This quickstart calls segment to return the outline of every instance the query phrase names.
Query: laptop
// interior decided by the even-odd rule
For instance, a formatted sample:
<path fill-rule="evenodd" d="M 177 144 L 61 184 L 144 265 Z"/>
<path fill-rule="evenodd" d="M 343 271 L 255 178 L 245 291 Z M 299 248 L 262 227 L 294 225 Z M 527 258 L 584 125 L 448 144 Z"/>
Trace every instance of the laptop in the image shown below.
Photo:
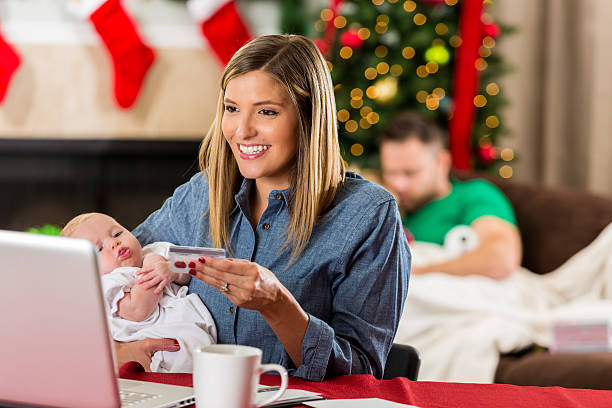
<path fill-rule="evenodd" d="M 108 328 L 94 246 L 85 240 L 55 237 L 0 230 L 0 275 L 2 292 L 0 298 L 0 406 L 98 407 L 103 408 L 126 406 L 141 408 L 181 407 L 194 404 L 193 388 L 187 387 L 118 379 L 115 364 L 114 349 Z M 121 395 L 125 398 L 122 406 Z"/>

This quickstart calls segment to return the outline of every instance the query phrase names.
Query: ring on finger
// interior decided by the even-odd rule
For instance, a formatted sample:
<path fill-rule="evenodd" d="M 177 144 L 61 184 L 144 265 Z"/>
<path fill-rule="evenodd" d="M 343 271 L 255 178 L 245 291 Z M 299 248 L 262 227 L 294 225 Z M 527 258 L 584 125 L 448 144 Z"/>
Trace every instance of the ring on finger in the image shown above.
<path fill-rule="evenodd" d="M 224 292 L 228 292 L 229 290 L 229 285 L 227 282 L 223 284 L 220 288 L 221 291 Z"/>

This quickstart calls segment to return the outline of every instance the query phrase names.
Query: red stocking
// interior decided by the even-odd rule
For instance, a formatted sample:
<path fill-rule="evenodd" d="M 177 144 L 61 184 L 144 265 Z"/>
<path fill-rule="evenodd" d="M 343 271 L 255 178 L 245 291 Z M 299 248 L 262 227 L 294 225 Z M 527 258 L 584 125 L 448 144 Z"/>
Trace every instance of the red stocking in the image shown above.
<path fill-rule="evenodd" d="M 20 63 L 20 58 L 11 45 L 5 41 L 0 33 L 0 104 L 4 99 L 11 80 Z"/>
<path fill-rule="evenodd" d="M 236 8 L 233 0 L 188 0 L 187 6 L 191 14 L 201 25 L 201 30 L 213 50 L 223 65 L 226 65 L 237 50 L 251 39 L 250 35 Z"/>
<path fill-rule="evenodd" d="M 135 101 L 140 91 L 144 79 L 155 58 L 153 50 L 142 41 L 131 18 L 126 13 L 119 0 L 107 0 L 88 17 L 91 21 L 102 39 L 112 58 L 114 69 L 114 90 L 117 103 L 121 108 L 129 108 Z"/>

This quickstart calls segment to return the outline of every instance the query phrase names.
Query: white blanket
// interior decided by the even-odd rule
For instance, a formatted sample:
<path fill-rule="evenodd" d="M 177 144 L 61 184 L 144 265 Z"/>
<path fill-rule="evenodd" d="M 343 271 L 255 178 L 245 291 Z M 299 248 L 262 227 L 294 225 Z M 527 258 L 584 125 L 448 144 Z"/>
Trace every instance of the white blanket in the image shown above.
<path fill-rule="evenodd" d="M 188 287 L 171 283 L 164 288 L 162 297 L 155 311 L 145 320 L 137 322 L 121 318 L 118 314 L 118 303 L 135 283 L 140 278 L 134 274 L 140 269 L 133 267 L 122 267 L 114 270 L 110 273 L 102 276 L 102 282 L 104 297 L 108 308 L 109 326 L 112 337 L 118 341 L 126 342 L 151 338 L 173 338 L 179 342 L 180 350 L 176 352 L 159 351 L 153 354 L 150 369 L 155 372 L 193 372 L 191 350 L 196 347 L 216 343 L 216 327 L 210 313 L 196 294 L 187 294 Z"/>
<path fill-rule="evenodd" d="M 534 343 L 547 347 L 552 343 L 552 322 L 579 319 L 587 320 L 608 319 L 612 316 L 612 223 L 587 247 L 575 255 L 555 271 L 541 276 L 521 268 L 501 282 L 478 276 L 458 277 L 440 273 L 411 276 L 409 292 L 395 342 L 414 345 L 420 352 L 422 359 L 419 380 L 488 383 L 493 381 L 500 354 L 520 349 Z M 415 265 L 436 264 L 451 257 L 444 247 L 433 244 L 418 242 L 411 245 Z"/>
<path fill-rule="evenodd" d="M 176 352 L 159 351 L 153 354 L 150 369 L 155 372 L 193 372 L 193 366 L 191 352 L 195 347 L 216 343 L 217 333 L 213 318 L 209 311 L 196 294 L 187 294 L 188 286 L 181 286 L 171 283 L 164 288 L 162 296 L 156 309 L 148 318 L 139 322 L 130 321 L 122 318 L 118 315 L 118 303 L 139 279 L 136 273 L 139 268 L 131 267 L 122 267 L 114 270 L 110 273 L 102 276 L 102 287 L 106 306 L 110 332 L 115 340 L 125 342 L 150 338 L 173 338 L 179 342 L 180 350 Z M 168 258 L 168 249 L 172 244 L 160 242 L 151 244 L 143 248 L 143 254 L 155 253 Z"/>

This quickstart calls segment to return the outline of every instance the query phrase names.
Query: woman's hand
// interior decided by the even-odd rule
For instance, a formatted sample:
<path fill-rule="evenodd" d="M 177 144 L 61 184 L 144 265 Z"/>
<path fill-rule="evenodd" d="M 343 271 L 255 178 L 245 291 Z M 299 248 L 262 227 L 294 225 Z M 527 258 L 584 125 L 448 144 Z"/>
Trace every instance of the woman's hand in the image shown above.
<path fill-rule="evenodd" d="M 230 299 L 235 305 L 249 309 L 261 311 L 272 307 L 283 299 L 283 295 L 286 290 L 274 274 L 267 269 L 255 263 L 246 260 L 229 258 L 225 259 L 220 259 L 208 257 L 201 257 L 196 265 L 190 272 L 193 276 L 214 287 Z"/>
<path fill-rule="evenodd" d="M 246 260 L 236 259 L 220 259 L 208 257 L 201 257 L 191 270 L 190 274 L 217 289 L 237 306 L 258 311 L 275 333 L 295 365 L 299 367 L 302 363 L 302 344 L 309 320 L 309 316 L 302 308 L 287 288 L 285 288 L 271 271 L 255 263 Z"/>
<path fill-rule="evenodd" d="M 158 351 L 179 351 L 180 347 L 178 341 L 174 339 L 145 339 L 131 342 L 121 342 L 115 341 L 115 350 L 118 366 L 120 367 L 124 364 L 130 361 L 136 361 L 142 365 L 147 372 L 150 371 L 151 358 L 154 353 Z"/>

